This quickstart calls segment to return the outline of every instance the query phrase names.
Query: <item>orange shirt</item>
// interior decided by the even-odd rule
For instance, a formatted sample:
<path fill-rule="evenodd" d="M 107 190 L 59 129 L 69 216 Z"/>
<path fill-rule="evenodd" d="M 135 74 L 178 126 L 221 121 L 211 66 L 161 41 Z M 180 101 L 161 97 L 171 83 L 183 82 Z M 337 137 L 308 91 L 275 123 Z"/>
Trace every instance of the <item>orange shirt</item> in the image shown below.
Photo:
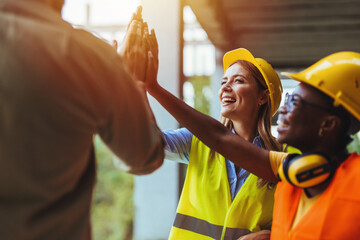
<path fill-rule="evenodd" d="M 308 210 L 315 202 L 318 199 L 320 195 L 310 198 L 308 198 L 304 191 L 302 191 L 297 210 L 295 217 L 292 223 L 291 229 L 298 223 L 301 218 L 305 215 Z M 289 153 L 270 151 L 270 163 L 273 171 L 275 175 L 277 175 L 279 167 L 288 154 Z"/>

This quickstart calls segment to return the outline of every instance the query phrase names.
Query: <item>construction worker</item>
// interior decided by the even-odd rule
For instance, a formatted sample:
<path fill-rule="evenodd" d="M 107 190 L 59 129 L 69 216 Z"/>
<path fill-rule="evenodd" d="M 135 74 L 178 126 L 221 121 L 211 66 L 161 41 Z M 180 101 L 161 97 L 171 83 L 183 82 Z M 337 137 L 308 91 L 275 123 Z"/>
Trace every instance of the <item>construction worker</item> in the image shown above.
<path fill-rule="evenodd" d="M 352 240 L 359 239 L 360 229 L 360 196 L 358 188 L 360 181 L 360 156 L 356 153 L 348 154 L 346 146 L 351 140 L 351 134 L 357 133 L 360 128 L 360 54 L 355 52 L 339 52 L 326 57 L 300 73 L 288 75 L 301 83 L 292 94 L 286 97 L 284 106 L 280 109 L 278 133 L 280 143 L 285 143 L 295 147 L 302 151 L 302 155 L 289 154 L 258 148 L 230 130 L 217 121 L 195 110 L 156 84 L 156 70 L 153 70 L 153 78 L 148 77 L 146 85 L 152 88 L 149 92 L 184 126 L 209 147 L 234 162 L 236 166 L 243 168 L 256 175 L 274 183 L 280 181 L 276 190 L 271 240 L 291 239 L 347 239 Z M 252 239 L 249 234 L 238 239 Z M 224 197 L 217 195 L 213 198 L 220 199 Z M 156 69 L 156 60 L 151 66 Z M 210 212 L 213 205 L 207 205 Z M 244 217 L 238 213 L 237 218 Z"/>
<path fill-rule="evenodd" d="M 241 168 L 237 168 L 232 162 L 217 154 L 195 137 L 185 128 L 180 129 L 163 131 L 167 150 L 180 156 L 188 166 L 184 187 L 180 199 L 174 224 L 171 231 L 169 239 L 209 239 L 209 237 L 220 239 L 237 238 L 255 231 L 260 235 L 270 237 L 270 233 L 275 186 Z M 253 57 L 250 52 L 245 49 L 236 49 L 224 55 L 224 76 L 221 80 L 221 86 L 219 90 L 219 96 L 221 103 L 221 122 L 235 133 L 241 136 L 258 147 L 269 150 L 280 150 L 281 146 L 271 134 L 271 117 L 277 109 L 280 103 L 282 90 L 280 79 L 271 66 L 265 60 Z M 149 85 L 149 91 L 152 95 L 152 89 Z M 269 91 L 269 86 L 274 86 Z M 237 217 L 240 213 L 242 218 Z"/>
<path fill-rule="evenodd" d="M 253 232 L 263 239 L 269 239 L 272 220 L 273 197 L 275 189 L 273 185 L 241 168 L 237 168 L 233 163 L 209 148 L 185 128 L 175 130 L 169 130 L 163 131 L 166 147 L 167 159 L 182 159 L 188 166 L 185 182 L 177 210 L 177 214 L 170 235 L 169 239 L 234 239 Z M 277 110 L 281 100 L 282 88 L 280 80 L 276 72 L 264 59 L 254 58 L 248 50 L 241 48 L 229 52 L 224 55 L 224 76 L 221 80 L 221 87 L 218 92 L 221 103 L 221 122 L 232 131 L 245 139 L 257 148 L 277 151 L 281 151 L 281 146 L 271 134 L 271 118 Z M 147 84 L 147 90 L 156 98 L 158 85 L 156 81 Z M 153 38 L 155 47 L 153 52 L 157 53 L 157 41 Z"/>

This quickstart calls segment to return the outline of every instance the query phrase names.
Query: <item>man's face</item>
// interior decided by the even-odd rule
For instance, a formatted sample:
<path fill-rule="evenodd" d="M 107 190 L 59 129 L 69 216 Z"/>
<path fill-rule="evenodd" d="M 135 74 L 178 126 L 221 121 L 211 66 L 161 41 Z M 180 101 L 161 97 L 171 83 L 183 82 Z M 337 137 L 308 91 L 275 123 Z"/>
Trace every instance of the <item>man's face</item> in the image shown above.
<path fill-rule="evenodd" d="M 328 114 L 325 110 L 326 108 L 326 102 L 321 97 L 318 92 L 308 85 L 301 83 L 289 97 L 287 102 L 280 108 L 278 121 L 279 125 L 277 129 L 279 135 L 278 140 L 280 143 L 284 143 L 296 147 L 302 151 L 312 151 L 316 149 L 316 146 L 319 141 L 319 134 L 318 134 L 323 117 Z"/>

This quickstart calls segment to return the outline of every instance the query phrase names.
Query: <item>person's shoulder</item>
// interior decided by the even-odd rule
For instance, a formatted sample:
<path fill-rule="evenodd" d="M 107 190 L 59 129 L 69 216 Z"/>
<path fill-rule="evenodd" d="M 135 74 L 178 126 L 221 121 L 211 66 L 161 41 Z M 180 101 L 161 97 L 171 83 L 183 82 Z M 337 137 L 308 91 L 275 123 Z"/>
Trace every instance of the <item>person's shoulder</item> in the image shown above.
<path fill-rule="evenodd" d="M 286 158 L 289 154 L 290 153 L 285 152 L 273 151 L 269 151 L 269 155 L 270 161 L 273 160 L 277 161 L 281 161 Z"/>
<path fill-rule="evenodd" d="M 359 172 L 360 166 L 360 155 L 357 153 L 352 153 L 339 167 L 336 171 L 333 184 L 334 189 L 336 189 L 336 194 L 339 198 L 360 201 L 360 196 L 358 193 L 358 187 L 360 183 L 360 176 Z"/>
<path fill-rule="evenodd" d="M 359 171 L 360 165 L 360 155 L 356 152 L 354 152 L 349 155 L 349 157 L 339 166 L 350 171 L 356 169 L 355 171 Z M 360 174 L 359 175 L 360 177 Z"/>
<path fill-rule="evenodd" d="M 79 64 L 79 67 L 84 69 L 88 72 L 91 71 L 94 79 L 107 79 L 107 81 L 116 81 L 116 84 L 125 84 L 123 81 L 119 83 L 118 79 L 119 77 L 128 76 L 125 69 L 124 61 L 111 44 L 94 33 L 92 33 L 84 29 L 73 28 L 67 40 L 66 54 L 65 58 L 70 60 Z"/>
<path fill-rule="evenodd" d="M 269 151 L 269 159 L 272 170 L 275 176 L 277 175 L 279 167 L 282 163 L 285 158 L 290 154 L 288 153 L 281 152 L 275 151 Z"/>
<path fill-rule="evenodd" d="M 74 42 L 77 46 L 90 52 L 91 52 L 109 57 L 118 58 L 119 56 L 109 42 L 101 37 L 101 36 L 95 33 L 83 28 L 72 28 L 70 36 L 70 40 Z"/>
<path fill-rule="evenodd" d="M 301 151 L 298 149 L 294 147 L 290 146 L 286 144 L 283 144 L 282 147 L 283 152 L 295 154 L 301 154 Z"/>
<path fill-rule="evenodd" d="M 351 153 L 352 154 L 348 157 L 350 158 L 353 158 L 357 160 L 355 161 L 360 161 L 360 157 L 359 153 L 355 152 Z"/>
<path fill-rule="evenodd" d="M 349 185 L 351 182 L 355 182 L 360 184 L 360 176 L 359 172 L 360 166 L 360 156 L 358 153 L 354 152 L 355 153 L 350 154 L 348 158 L 340 165 L 336 171 L 336 176 L 342 180 L 340 181 L 347 181 Z"/>

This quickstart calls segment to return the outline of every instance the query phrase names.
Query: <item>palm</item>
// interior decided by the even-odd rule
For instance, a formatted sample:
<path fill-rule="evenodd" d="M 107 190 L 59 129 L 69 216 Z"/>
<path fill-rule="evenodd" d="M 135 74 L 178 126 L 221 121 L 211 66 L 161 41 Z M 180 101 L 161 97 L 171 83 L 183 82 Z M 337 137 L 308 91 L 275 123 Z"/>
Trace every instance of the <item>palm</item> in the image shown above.
<path fill-rule="evenodd" d="M 146 47 L 146 43 L 143 32 L 143 21 L 141 15 L 141 11 L 142 9 L 140 5 L 137 10 L 137 14 L 134 14 L 128 26 L 126 34 L 123 43 L 120 47 L 119 54 L 121 55 L 129 70 L 135 78 L 141 81 L 145 81 L 147 62 Z"/>

